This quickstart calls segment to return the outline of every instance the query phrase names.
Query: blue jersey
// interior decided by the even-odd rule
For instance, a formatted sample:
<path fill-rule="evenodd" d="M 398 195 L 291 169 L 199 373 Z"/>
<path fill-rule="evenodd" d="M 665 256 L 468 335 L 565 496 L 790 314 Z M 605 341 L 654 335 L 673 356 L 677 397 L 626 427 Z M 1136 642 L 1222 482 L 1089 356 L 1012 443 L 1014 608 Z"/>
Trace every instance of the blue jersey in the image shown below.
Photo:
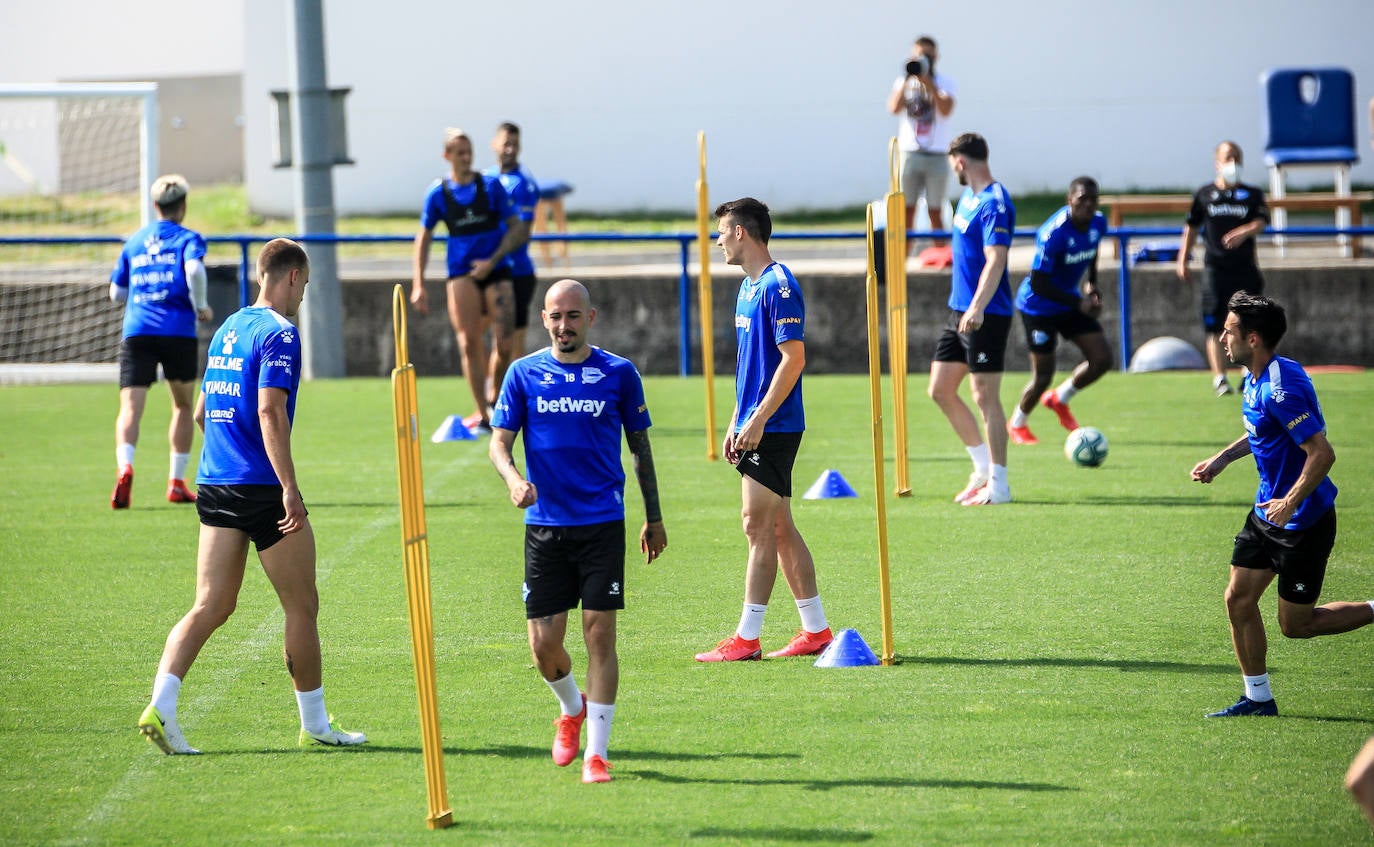
<path fill-rule="evenodd" d="M 205 404 L 204 443 L 196 480 L 198 484 L 225 485 L 251 484 L 280 485 L 266 452 L 259 418 L 258 389 L 279 387 L 287 392 L 286 410 L 289 421 L 293 421 L 301 370 L 301 347 L 298 329 L 278 313 L 267 307 L 245 307 L 229 317 L 211 339 L 202 389 Z"/>
<path fill-rule="evenodd" d="M 1080 230 L 1071 219 L 1067 204 L 1048 219 L 1037 232 L 1035 253 L 1031 266 L 1032 272 L 1039 271 L 1048 275 L 1052 285 L 1076 298 L 1080 296 L 1079 286 L 1098 253 L 1099 245 L 1107 229 L 1106 218 L 1100 213 L 1095 214 L 1089 223 L 1087 231 Z M 1027 275 L 1018 288 L 1015 304 L 1018 311 L 1035 316 L 1057 315 L 1071 311 L 1073 307 L 1036 295 L 1031 286 L 1031 278 Z"/>
<path fill-rule="evenodd" d="M 458 185 L 450 178 L 436 181 L 429 189 L 425 197 L 421 225 L 427 231 L 442 221 L 448 225 L 449 235 L 447 246 L 447 274 L 449 278 L 468 275 L 474 261 L 488 258 L 496 252 L 504 233 L 504 222 L 514 214 L 509 197 L 496 177 L 478 175 L 474 181 L 466 185 Z M 509 256 L 500 265 L 508 266 Z"/>
<path fill-rule="evenodd" d="M 494 166 L 482 171 L 483 175 L 496 177 L 505 189 L 512 205 L 514 214 L 523 222 L 530 224 L 534 221 L 535 208 L 539 198 L 539 190 L 536 181 L 525 168 L 519 167 L 513 172 L 502 172 L 499 167 Z M 528 241 L 510 254 L 511 268 L 512 275 L 517 277 L 530 276 L 536 272 L 528 251 Z"/>
<path fill-rule="evenodd" d="M 1299 446 L 1313 436 L 1325 431 L 1324 417 L 1309 377 L 1296 361 L 1276 356 L 1261 373 L 1244 377 L 1243 417 L 1250 447 L 1256 463 L 1259 479 L 1256 504 L 1282 497 L 1289 492 L 1301 474 L 1307 455 Z M 1337 493 L 1336 485 L 1327 477 L 1298 507 L 1285 529 L 1301 529 L 1311 526 L 1333 506 Z M 1257 507 L 1256 516 L 1263 520 L 1265 515 Z"/>
<path fill-rule="evenodd" d="M 625 519 L 623 496 L 625 475 L 621 459 L 621 433 L 647 430 L 651 424 L 639 373 L 630 361 L 593 346 L 587 360 L 574 364 L 561 363 L 548 347 L 513 362 L 506 375 L 491 420 L 492 427 L 523 432 L 526 478 L 537 487 L 537 501 L 525 511 L 525 524 L 552 526 L 586 525 Z"/>
<path fill-rule="evenodd" d="M 767 392 L 782 359 L 779 345 L 790 340 L 805 341 L 805 308 L 801 289 L 790 270 L 775 261 L 762 272 L 757 282 L 746 277 L 741 284 L 736 304 L 735 321 L 737 341 L 736 390 L 737 409 L 736 432 L 740 429 L 758 407 Z M 806 429 L 800 376 L 791 391 L 765 425 L 764 432 L 801 432 Z"/>
<path fill-rule="evenodd" d="M 1015 210 L 1009 195 L 1001 183 L 993 182 L 976 196 L 970 188 L 966 188 L 957 206 L 953 220 L 952 256 L 953 260 L 951 295 L 947 303 L 951 309 L 962 312 L 967 310 L 972 303 L 985 263 L 984 248 L 990 246 L 1010 246 L 1015 223 Z M 985 309 L 985 314 L 1011 315 L 1013 306 L 1008 273 L 1005 267 L 994 294 Z"/>
<path fill-rule="evenodd" d="M 186 260 L 205 258 L 206 243 L 203 236 L 172 221 L 160 220 L 140 230 L 128 240 L 111 275 L 111 282 L 118 287 L 129 289 L 123 323 L 123 337 L 150 335 L 196 337 L 196 316 L 184 267 Z"/>

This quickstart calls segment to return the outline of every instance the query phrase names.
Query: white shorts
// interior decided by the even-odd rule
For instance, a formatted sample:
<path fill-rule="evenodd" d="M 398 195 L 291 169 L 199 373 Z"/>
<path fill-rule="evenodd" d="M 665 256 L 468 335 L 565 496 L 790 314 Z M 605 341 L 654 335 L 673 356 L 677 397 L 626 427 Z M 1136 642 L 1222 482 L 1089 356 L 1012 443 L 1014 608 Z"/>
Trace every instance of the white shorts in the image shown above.
<path fill-rule="evenodd" d="M 942 152 L 926 151 L 903 151 L 902 158 L 901 185 L 907 206 L 915 206 L 918 198 L 924 194 L 928 207 L 945 204 L 950 171 L 946 154 Z"/>

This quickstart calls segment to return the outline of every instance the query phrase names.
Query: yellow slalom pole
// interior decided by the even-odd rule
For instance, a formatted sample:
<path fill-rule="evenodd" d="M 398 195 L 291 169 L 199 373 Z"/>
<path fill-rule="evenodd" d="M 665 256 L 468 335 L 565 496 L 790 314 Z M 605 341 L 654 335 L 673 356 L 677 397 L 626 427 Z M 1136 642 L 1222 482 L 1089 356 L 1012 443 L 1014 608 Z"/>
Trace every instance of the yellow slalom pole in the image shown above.
<path fill-rule="evenodd" d="M 880 659 L 882 666 L 892 666 L 895 661 L 890 588 L 885 490 L 881 379 L 882 366 L 879 343 L 879 305 L 875 264 L 876 249 L 872 207 L 867 209 L 867 242 L 868 260 L 866 284 L 872 442 L 874 474 L 875 503 L 878 543 L 880 579 L 880 601 L 882 621 L 882 653 Z"/>
<path fill-rule="evenodd" d="M 437 696 L 430 575 L 418 429 L 418 408 L 415 368 L 409 361 L 406 318 L 407 302 L 402 286 L 397 284 L 393 296 L 393 326 L 395 338 L 396 365 L 392 373 L 393 401 L 397 455 L 404 571 L 422 740 L 422 747 L 428 803 L 427 826 L 431 829 L 446 828 L 454 822 L 448 802 Z"/>
<path fill-rule="evenodd" d="M 699 178 L 696 183 L 699 260 L 699 301 L 702 369 L 705 387 L 705 400 L 707 459 L 713 462 L 719 458 L 715 422 L 713 319 L 713 303 L 710 264 L 714 239 L 710 236 L 709 225 L 711 210 L 709 205 L 706 173 L 706 143 L 704 130 L 698 132 L 699 160 Z"/>
<path fill-rule="evenodd" d="M 895 137 L 890 140 L 889 151 L 891 182 L 890 190 L 886 197 L 885 280 L 888 309 L 889 367 L 893 389 L 896 495 L 910 497 L 907 415 L 907 334 L 909 318 L 907 300 L 905 199 L 900 184 L 901 157 Z"/>

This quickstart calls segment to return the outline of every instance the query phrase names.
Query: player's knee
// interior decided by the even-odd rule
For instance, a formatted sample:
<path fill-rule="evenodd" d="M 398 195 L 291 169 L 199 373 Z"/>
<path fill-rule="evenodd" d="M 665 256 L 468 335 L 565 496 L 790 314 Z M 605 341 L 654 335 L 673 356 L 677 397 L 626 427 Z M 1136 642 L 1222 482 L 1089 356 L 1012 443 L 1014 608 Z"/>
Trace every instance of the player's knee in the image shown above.
<path fill-rule="evenodd" d="M 191 613 L 198 627 L 214 630 L 223 625 L 235 611 L 236 602 L 233 598 L 220 600 L 216 599 L 198 601 Z"/>
<path fill-rule="evenodd" d="M 1291 639 L 1308 639 L 1317 635 L 1313 629 L 1311 617 L 1296 619 L 1280 615 L 1279 622 L 1281 631 L 1284 636 Z"/>

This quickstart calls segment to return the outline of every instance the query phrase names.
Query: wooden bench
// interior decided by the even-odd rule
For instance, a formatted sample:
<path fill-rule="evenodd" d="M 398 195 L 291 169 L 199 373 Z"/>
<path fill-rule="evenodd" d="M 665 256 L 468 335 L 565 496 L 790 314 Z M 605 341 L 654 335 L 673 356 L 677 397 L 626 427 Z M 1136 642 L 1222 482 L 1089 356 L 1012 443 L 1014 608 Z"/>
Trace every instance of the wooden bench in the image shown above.
<path fill-rule="evenodd" d="M 1124 215 L 1163 214 L 1176 214 L 1180 216 L 1180 233 L 1182 229 L 1182 219 L 1191 208 L 1193 197 L 1189 195 L 1101 195 L 1099 204 L 1106 212 L 1111 229 L 1121 228 Z M 1269 208 L 1295 211 L 1326 211 L 1345 210 L 1349 213 L 1352 228 L 1362 226 L 1361 204 L 1374 202 L 1374 192 L 1354 192 L 1348 198 L 1329 193 L 1316 193 L 1289 195 L 1282 198 L 1266 198 Z M 1113 256 L 1117 255 L 1118 243 L 1113 239 Z M 1355 249 L 1352 254 L 1357 257 L 1361 250 Z"/>

